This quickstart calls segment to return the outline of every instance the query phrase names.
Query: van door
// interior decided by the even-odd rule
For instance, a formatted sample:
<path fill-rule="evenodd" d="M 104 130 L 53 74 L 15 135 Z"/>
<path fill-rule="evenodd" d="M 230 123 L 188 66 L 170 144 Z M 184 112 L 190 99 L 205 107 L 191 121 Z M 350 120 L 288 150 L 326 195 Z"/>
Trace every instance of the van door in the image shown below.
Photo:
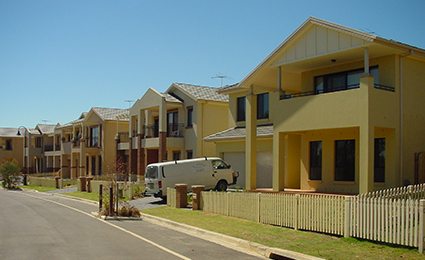
<path fill-rule="evenodd" d="M 146 169 L 145 178 L 146 193 L 149 194 L 158 194 L 162 187 L 161 182 L 161 177 L 158 172 L 159 168 L 158 166 L 154 166 L 148 165 Z"/>
<path fill-rule="evenodd" d="M 212 162 L 213 172 L 213 176 L 216 180 L 217 182 L 225 180 L 227 185 L 232 183 L 232 177 L 233 179 L 232 173 L 233 173 L 229 165 L 223 161 L 221 160 L 213 160 Z"/>

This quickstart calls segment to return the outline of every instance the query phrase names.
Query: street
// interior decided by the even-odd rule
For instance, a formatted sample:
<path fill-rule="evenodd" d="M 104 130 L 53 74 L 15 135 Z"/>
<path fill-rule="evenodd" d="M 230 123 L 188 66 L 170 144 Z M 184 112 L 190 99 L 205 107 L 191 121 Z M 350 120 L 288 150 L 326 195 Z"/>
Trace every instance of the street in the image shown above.
<path fill-rule="evenodd" d="M 141 220 L 109 220 L 105 221 L 92 216 L 91 212 L 97 210 L 97 206 L 90 204 L 44 193 L 0 190 L 0 237 L 1 259 L 140 259 L 260 259 L 251 255 L 246 254 L 179 232 Z"/>

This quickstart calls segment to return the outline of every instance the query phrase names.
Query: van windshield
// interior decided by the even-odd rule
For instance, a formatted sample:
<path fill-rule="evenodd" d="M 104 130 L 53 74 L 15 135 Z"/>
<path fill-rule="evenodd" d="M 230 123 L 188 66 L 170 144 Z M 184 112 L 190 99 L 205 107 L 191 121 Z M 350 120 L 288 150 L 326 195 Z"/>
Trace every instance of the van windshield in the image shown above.
<path fill-rule="evenodd" d="M 145 177 L 148 178 L 156 179 L 158 176 L 158 167 L 156 166 L 148 166 L 146 170 Z"/>

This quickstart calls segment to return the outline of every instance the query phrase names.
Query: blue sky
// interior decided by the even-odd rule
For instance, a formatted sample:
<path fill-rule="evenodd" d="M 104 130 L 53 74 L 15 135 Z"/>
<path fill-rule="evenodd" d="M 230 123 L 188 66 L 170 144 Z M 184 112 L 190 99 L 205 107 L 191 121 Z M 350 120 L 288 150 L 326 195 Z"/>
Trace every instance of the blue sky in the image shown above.
<path fill-rule="evenodd" d="M 220 87 L 220 79 L 211 79 L 217 75 L 227 75 L 222 84 L 232 84 L 240 81 L 311 15 L 319 18 L 357 29 L 375 33 L 381 37 L 396 40 L 425 49 L 425 1 L 346 1 L 342 0 L 334 1 L 279 1 L 275 0 L 263 1 L 202 1 L 104 1 L 49 1 L 1 0 L 0 5 L 0 127 L 33 127 L 45 121 L 49 124 L 66 123 L 75 119 L 82 113 L 94 107 L 128 108 L 129 103 L 124 100 L 138 100 L 150 86 L 163 93 L 174 82 Z"/>

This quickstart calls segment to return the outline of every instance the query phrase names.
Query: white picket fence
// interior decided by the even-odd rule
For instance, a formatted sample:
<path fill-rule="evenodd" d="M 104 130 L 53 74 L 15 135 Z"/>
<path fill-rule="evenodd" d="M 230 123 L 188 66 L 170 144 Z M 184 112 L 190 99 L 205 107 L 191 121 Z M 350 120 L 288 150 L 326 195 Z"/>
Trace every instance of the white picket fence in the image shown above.
<path fill-rule="evenodd" d="M 365 197 L 377 197 L 382 198 L 403 199 L 425 199 L 425 183 L 422 184 L 412 185 L 394 188 L 382 190 L 375 191 L 360 195 L 360 196 Z"/>
<path fill-rule="evenodd" d="M 368 194 L 360 196 L 345 196 L 310 194 L 287 194 L 281 193 L 277 194 L 261 193 L 201 192 L 201 209 L 207 212 L 255 221 L 261 223 L 338 235 L 348 237 L 352 237 L 419 248 L 419 252 L 423 253 L 424 247 L 424 220 L 425 200 L 410 199 L 414 197 L 420 198 L 422 192 L 419 187 L 412 187 L 407 190 L 402 189 L 392 192 L 388 191 L 382 192 L 383 196 L 379 197 L 374 194 Z M 406 190 L 413 191 L 412 195 L 406 194 Z"/>
<path fill-rule="evenodd" d="M 344 235 L 345 203 L 345 196 L 302 194 L 286 194 L 256 193 L 212 192 L 201 192 L 201 208 L 207 212 L 255 221 L 261 223 L 306 230 L 321 232 L 338 235 Z"/>

